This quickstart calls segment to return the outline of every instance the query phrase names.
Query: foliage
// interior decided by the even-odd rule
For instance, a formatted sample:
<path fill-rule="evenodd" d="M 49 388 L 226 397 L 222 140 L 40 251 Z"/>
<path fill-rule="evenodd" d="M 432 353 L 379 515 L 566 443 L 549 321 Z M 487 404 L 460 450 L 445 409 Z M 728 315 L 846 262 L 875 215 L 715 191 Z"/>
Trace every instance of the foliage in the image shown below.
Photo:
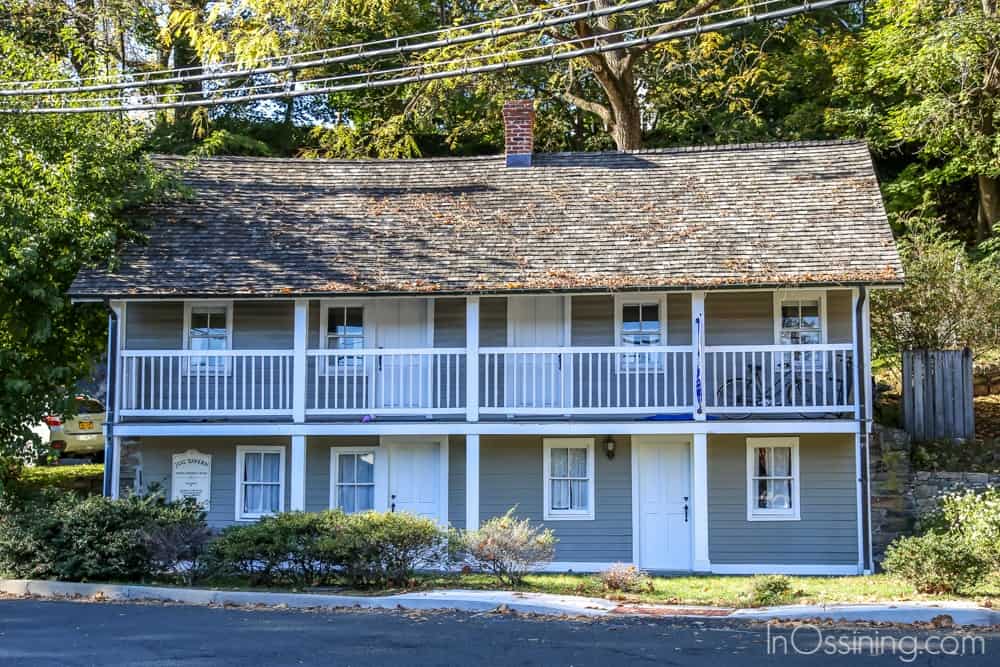
<path fill-rule="evenodd" d="M 38 444 L 38 438 L 29 428 L 47 414 L 72 415 L 73 403 L 69 398 L 76 381 L 86 375 L 105 341 L 107 321 L 103 308 L 96 305 L 71 307 L 66 292 L 81 266 L 107 264 L 118 243 L 132 235 L 131 211 L 163 194 L 166 183 L 140 151 L 142 136 L 140 128 L 129 121 L 107 116 L 80 115 L 62 116 L 0 115 L 0 460 L 23 459 L 29 446 Z M 55 63 L 28 52 L 6 34 L 0 34 L 0 80 L 19 80 L 60 75 Z"/>
<path fill-rule="evenodd" d="M 231 526 L 222 531 L 210 546 L 209 563 L 214 575 L 247 575 L 252 585 L 273 585 L 283 582 L 297 584 L 317 584 L 322 582 L 341 561 L 338 554 L 328 548 L 331 539 L 335 539 L 345 516 L 337 510 L 323 513 L 289 512 L 263 518 L 258 522 Z"/>
<path fill-rule="evenodd" d="M 983 560 L 970 551 L 960 537 L 952 533 L 929 532 L 923 535 L 898 538 L 888 547 L 882 565 L 889 574 L 900 577 L 914 585 L 918 592 L 945 594 L 958 593 L 978 583 L 985 576 L 987 569 Z"/>
<path fill-rule="evenodd" d="M 750 578 L 748 589 L 742 596 L 742 601 L 745 606 L 754 607 L 774 606 L 787 603 L 792 596 L 793 591 L 792 580 L 786 575 L 757 575 Z"/>
<path fill-rule="evenodd" d="M 312 586 L 340 576 L 355 586 L 406 585 L 417 567 L 434 567 L 446 558 L 445 535 L 432 520 L 405 513 L 364 513 L 347 515 L 337 509 L 320 513 L 291 512 L 267 517 L 255 523 L 230 526 L 210 546 L 209 568 L 216 577 L 239 576 L 247 577 L 252 585 L 304 584 Z"/>
<path fill-rule="evenodd" d="M 104 472 L 104 467 L 100 464 L 88 464 L 84 465 L 62 465 L 26 467 L 21 470 L 14 486 L 15 490 L 22 493 L 28 493 L 48 488 L 53 488 L 69 491 L 73 490 L 80 491 L 95 487 L 99 489 Z"/>
<path fill-rule="evenodd" d="M 988 574 L 1000 572 L 1000 489 L 992 488 L 982 492 L 968 491 L 943 496 L 935 510 L 920 520 L 924 535 L 899 538 L 888 547 L 883 565 L 886 571 L 907 580 L 923 593 L 960 593 L 979 585 Z"/>
<path fill-rule="evenodd" d="M 948 349 L 970 347 L 978 354 L 1000 348 L 1000 254 L 989 252 L 977 259 L 970 257 L 961 243 L 951 234 L 944 232 L 937 223 L 915 219 L 898 242 L 906 276 L 906 284 L 902 289 L 872 291 L 871 317 L 876 357 L 892 358 L 908 349 Z"/>
<path fill-rule="evenodd" d="M 331 546 L 341 559 L 342 573 L 353 586 L 408 585 L 417 567 L 432 568 L 445 564 L 448 558 L 446 534 L 430 519 L 403 512 L 366 512 L 347 516 Z"/>
<path fill-rule="evenodd" d="M 972 490 L 945 495 L 940 499 L 938 508 L 929 516 L 921 518 L 921 525 L 928 531 L 942 533 L 946 532 L 955 535 L 966 548 L 994 571 L 1000 571 L 1000 487 L 992 487 L 984 491 L 979 492 Z"/>
<path fill-rule="evenodd" d="M 493 517 L 483 522 L 479 529 L 465 532 L 461 539 L 461 551 L 474 566 L 493 575 L 500 583 L 513 586 L 520 585 L 528 572 L 538 566 L 552 561 L 555 555 L 556 536 L 552 530 L 533 525 L 528 518 L 519 519 L 514 514 L 516 508 L 511 508 L 503 516 Z"/>
<path fill-rule="evenodd" d="M 648 574 L 632 564 L 616 563 L 598 574 L 605 591 L 633 593 L 652 590 L 652 581 Z"/>
<path fill-rule="evenodd" d="M 173 528 L 188 527 L 205 527 L 204 514 L 194 502 L 166 503 L 160 495 L 145 497 L 131 496 L 118 500 L 97 496 L 82 498 L 73 494 L 47 490 L 38 499 L 26 501 L 7 496 L 0 508 L 0 571 L 9 576 L 24 578 L 50 578 L 73 581 L 141 581 L 161 572 L 165 562 L 155 559 L 151 536 Z"/>

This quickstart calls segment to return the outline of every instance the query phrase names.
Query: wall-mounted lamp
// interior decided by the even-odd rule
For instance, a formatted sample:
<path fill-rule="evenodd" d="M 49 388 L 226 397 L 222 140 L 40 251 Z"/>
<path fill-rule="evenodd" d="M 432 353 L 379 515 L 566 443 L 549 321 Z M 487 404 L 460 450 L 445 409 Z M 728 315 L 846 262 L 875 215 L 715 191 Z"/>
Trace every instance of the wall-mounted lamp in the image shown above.
<path fill-rule="evenodd" d="M 604 444 L 605 451 L 608 461 L 614 459 L 615 453 L 616 444 L 614 439 L 609 436 L 606 440 Z"/>

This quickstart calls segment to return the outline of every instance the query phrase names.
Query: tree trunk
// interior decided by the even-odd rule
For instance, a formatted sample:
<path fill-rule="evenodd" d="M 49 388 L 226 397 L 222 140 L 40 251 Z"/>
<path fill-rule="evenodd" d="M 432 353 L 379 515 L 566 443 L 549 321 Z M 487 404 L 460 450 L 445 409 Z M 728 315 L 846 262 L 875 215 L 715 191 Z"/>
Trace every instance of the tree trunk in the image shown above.
<path fill-rule="evenodd" d="M 641 119 L 641 111 L 638 96 L 633 92 L 619 97 L 612 102 L 611 108 L 614 119 L 610 132 L 618 150 L 623 151 L 637 150 L 642 148 L 643 142 Z"/>
<path fill-rule="evenodd" d="M 982 175 L 978 177 L 979 201 L 978 222 L 976 233 L 978 240 L 982 241 L 990 237 L 994 226 L 1000 223 L 1000 178 Z"/>

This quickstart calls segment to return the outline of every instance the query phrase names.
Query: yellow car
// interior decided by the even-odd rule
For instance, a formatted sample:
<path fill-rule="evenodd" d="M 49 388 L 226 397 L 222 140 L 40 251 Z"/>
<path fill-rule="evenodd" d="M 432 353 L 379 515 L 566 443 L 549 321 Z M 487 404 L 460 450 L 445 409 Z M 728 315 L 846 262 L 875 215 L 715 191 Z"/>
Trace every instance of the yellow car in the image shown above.
<path fill-rule="evenodd" d="M 106 414 L 104 405 L 98 400 L 84 396 L 77 396 L 75 400 L 77 408 L 75 417 L 64 420 L 59 416 L 51 415 L 43 418 L 49 429 L 49 445 L 63 456 L 86 456 L 103 453 L 105 444 L 103 429 Z"/>

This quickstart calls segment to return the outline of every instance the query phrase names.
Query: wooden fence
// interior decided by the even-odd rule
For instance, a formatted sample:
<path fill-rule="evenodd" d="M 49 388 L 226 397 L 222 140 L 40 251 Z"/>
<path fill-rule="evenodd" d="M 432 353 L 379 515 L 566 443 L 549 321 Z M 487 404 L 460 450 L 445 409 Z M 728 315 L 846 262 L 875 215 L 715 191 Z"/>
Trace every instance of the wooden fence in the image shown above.
<path fill-rule="evenodd" d="M 917 441 L 945 439 L 973 439 L 974 433 L 972 364 L 972 354 L 969 349 L 961 350 L 916 350 L 903 352 L 903 414 L 905 430 Z"/>

